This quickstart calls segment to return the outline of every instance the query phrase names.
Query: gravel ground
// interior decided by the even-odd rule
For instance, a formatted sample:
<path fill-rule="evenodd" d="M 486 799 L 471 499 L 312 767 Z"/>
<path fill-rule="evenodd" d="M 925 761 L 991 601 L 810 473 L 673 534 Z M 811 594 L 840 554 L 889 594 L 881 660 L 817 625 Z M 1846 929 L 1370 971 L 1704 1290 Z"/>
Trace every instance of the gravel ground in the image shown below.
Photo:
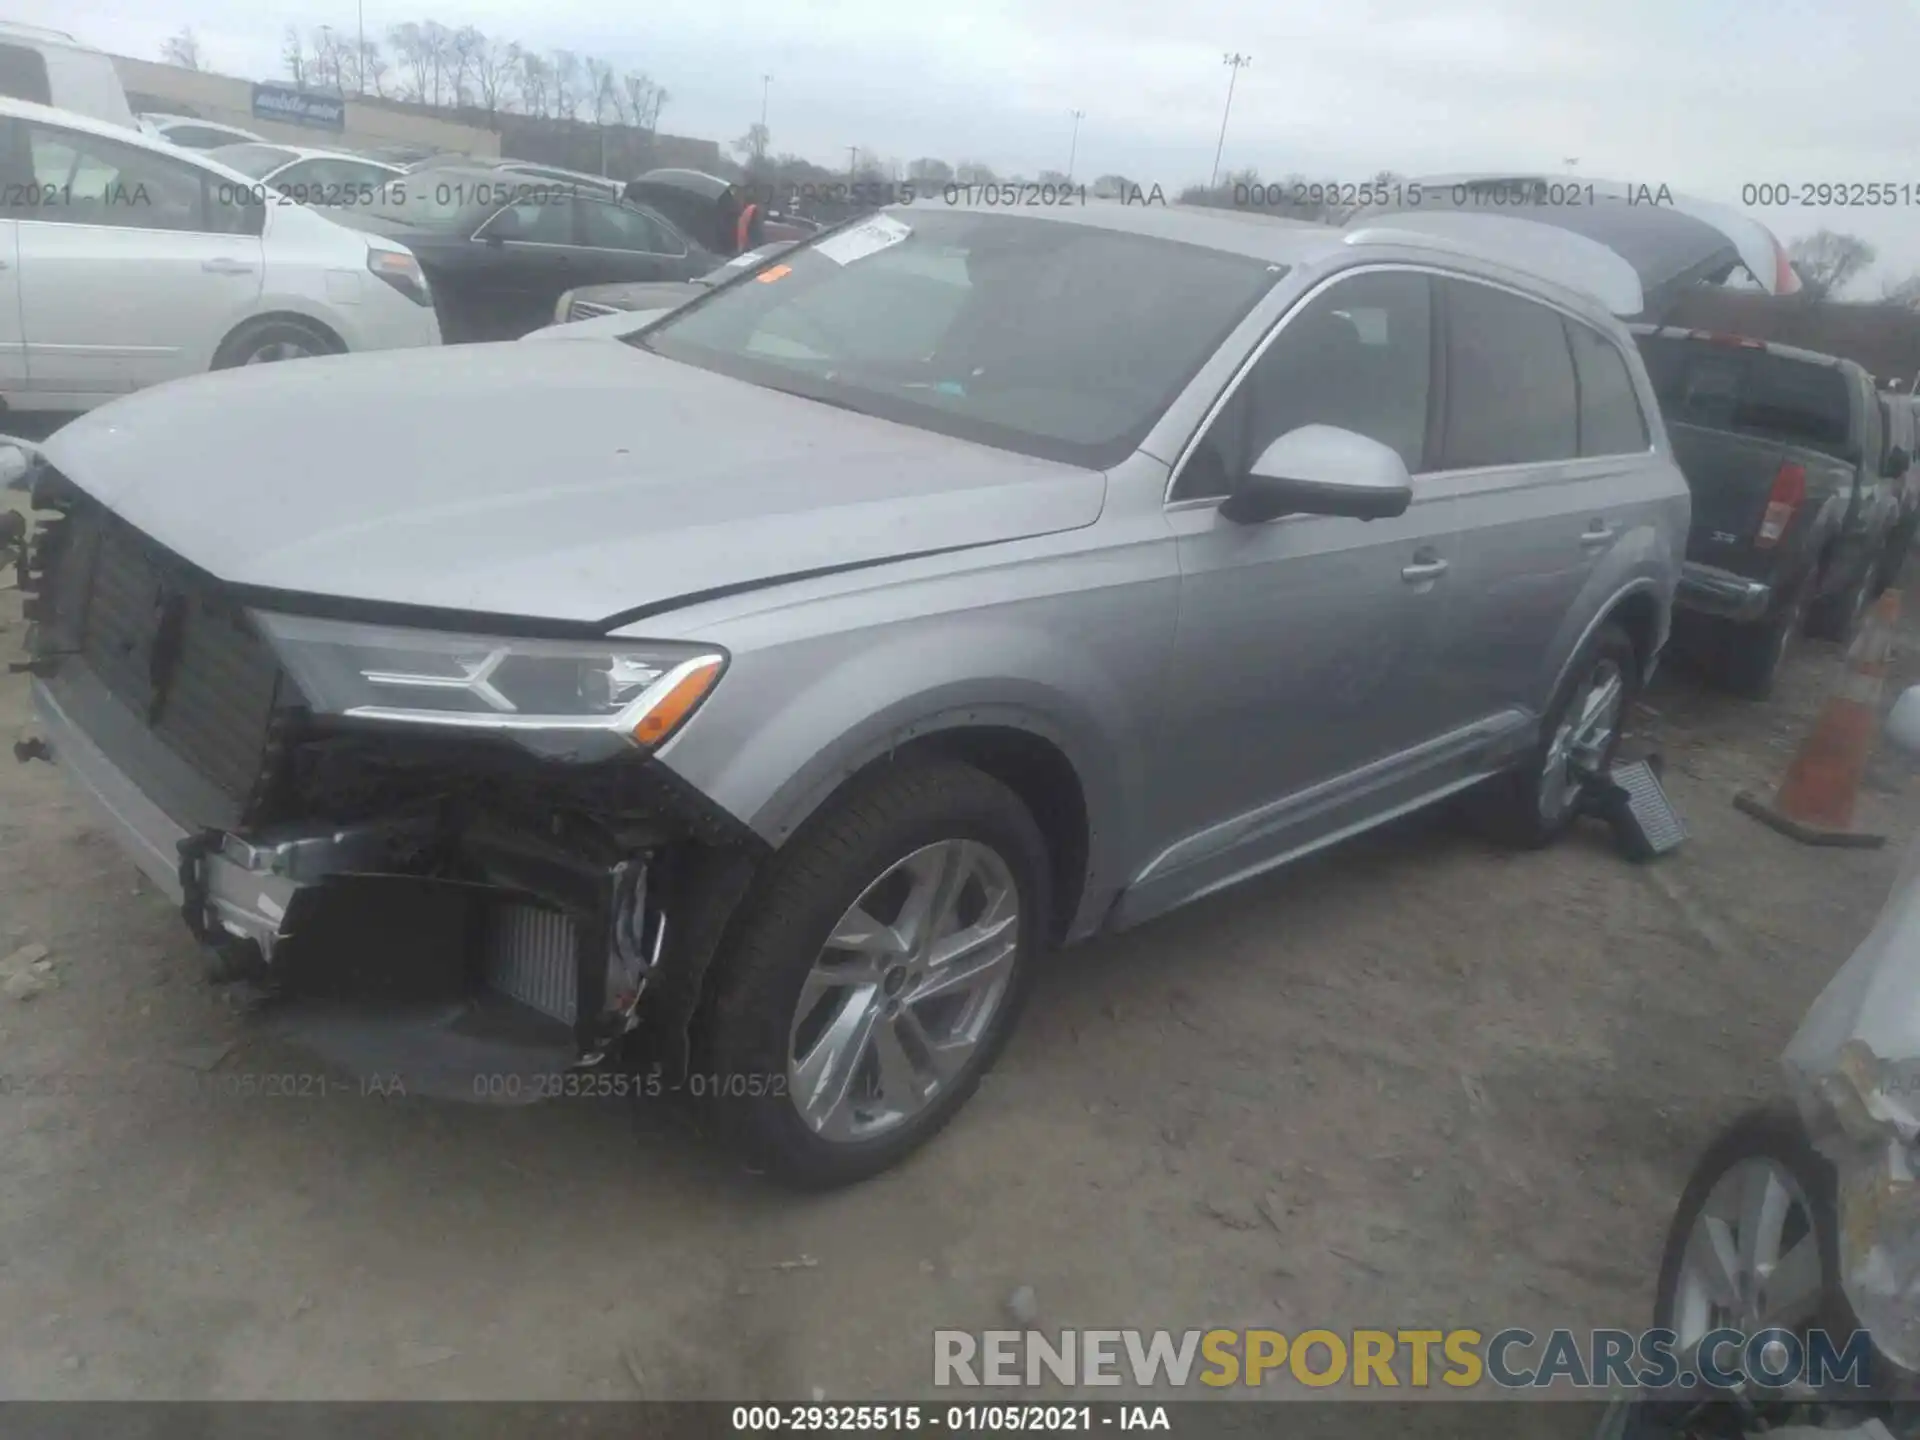
<path fill-rule="evenodd" d="M 946 1136 L 902 1169 L 849 1193 L 795 1198 L 740 1172 L 662 1102 L 593 1101 L 502 1112 L 398 1097 L 195 1099 L 211 1076 L 313 1072 L 314 1061 L 269 1039 L 210 986 L 178 918 L 89 823 L 51 765 L 0 763 L 0 953 L 45 946 L 44 992 L 0 999 L 0 1072 L 67 1079 L 67 1093 L 0 1098 L 0 1396 L 12 1397 L 325 1398 L 901 1397 L 928 1390 L 932 1329 L 994 1327 L 1016 1287 L 1031 1287 L 1039 1326 L 1644 1325 L 1663 1231 L 1689 1166 L 1720 1123 L 1772 1086 L 1773 1058 L 1828 975 L 1868 930 L 1920 808 L 1899 762 L 1877 760 L 1862 815 L 1896 837 L 1886 852 L 1805 851 L 1730 808 L 1732 790 L 1775 780 L 1840 667 L 1836 647 L 1807 643 L 1770 706 L 1713 696 L 1674 664 L 1648 696 L 1639 737 L 1668 755 L 1670 788 L 1695 838 L 1656 867 L 1622 863 L 1597 827 L 1544 854 L 1501 856 L 1441 819 L 1419 819 L 1052 963 L 1002 1064 Z M 24 677 L 0 675 L 0 739 L 30 731 Z M 18 595 L 0 592 L 0 656 L 20 649 Z"/>

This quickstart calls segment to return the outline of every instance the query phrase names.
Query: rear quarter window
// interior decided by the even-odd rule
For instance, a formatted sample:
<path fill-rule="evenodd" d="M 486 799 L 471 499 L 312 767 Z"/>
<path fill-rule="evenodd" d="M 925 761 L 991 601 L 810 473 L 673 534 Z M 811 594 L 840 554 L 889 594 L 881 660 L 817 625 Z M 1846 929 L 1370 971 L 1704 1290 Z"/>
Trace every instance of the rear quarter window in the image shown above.
<path fill-rule="evenodd" d="M 45 105 L 52 104 L 48 75 L 44 59 L 37 51 L 14 45 L 0 44 L 0 95 Z"/>
<path fill-rule="evenodd" d="M 1569 319 L 1565 323 L 1577 373 L 1579 409 L 1579 452 L 1583 457 L 1633 453 L 1646 450 L 1652 441 L 1627 362 L 1612 342 L 1582 323 Z"/>

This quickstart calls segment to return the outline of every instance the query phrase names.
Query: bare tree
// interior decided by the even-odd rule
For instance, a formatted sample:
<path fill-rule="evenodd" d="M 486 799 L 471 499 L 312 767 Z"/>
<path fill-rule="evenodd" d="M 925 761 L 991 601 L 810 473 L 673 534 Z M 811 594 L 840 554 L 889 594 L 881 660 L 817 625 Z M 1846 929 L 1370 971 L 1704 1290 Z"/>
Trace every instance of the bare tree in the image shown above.
<path fill-rule="evenodd" d="M 1910 309 L 1920 309 L 1920 272 L 1898 280 L 1883 281 L 1880 298 L 1883 303 Z"/>
<path fill-rule="evenodd" d="M 285 31 L 282 58 L 295 85 L 304 85 L 306 81 L 308 62 L 303 42 L 296 27 L 289 25 Z"/>
<path fill-rule="evenodd" d="M 584 86 L 581 61 L 577 53 L 563 49 L 557 49 L 551 53 L 554 114 L 563 119 L 576 119 L 576 110 L 582 98 Z"/>
<path fill-rule="evenodd" d="M 1877 254 L 1874 248 L 1860 237 L 1822 229 L 1811 235 L 1795 241 L 1789 247 L 1789 258 L 1802 283 L 1802 297 L 1812 301 L 1835 298 L 1848 284 L 1873 264 Z"/>
<path fill-rule="evenodd" d="M 381 50 L 377 38 L 362 41 L 356 40 L 351 60 L 352 81 L 356 90 L 384 98 L 387 94 L 386 82 L 390 67 Z"/>
<path fill-rule="evenodd" d="M 416 22 L 406 22 L 389 30 L 388 39 L 403 67 L 400 91 L 403 98 L 422 103 L 428 101 L 432 72 L 432 58 L 422 26 Z"/>
<path fill-rule="evenodd" d="M 908 178 L 914 182 L 930 184 L 946 184 L 954 179 L 954 168 L 943 160 L 931 157 L 923 157 L 912 161 L 908 167 Z"/>
<path fill-rule="evenodd" d="M 447 57 L 453 105 L 464 108 L 469 102 L 470 87 L 477 87 L 478 75 L 488 44 L 486 36 L 474 26 L 467 25 L 451 32 L 448 38 Z"/>
<path fill-rule="evenodd" d="M 770 137 L 769 128 L 755 121 L 744 135 L 732 142 L 732 148 L 749 167 L 760 167 L 764 162 L 768 152 Z"/>
<path fill-rule="evenodd" d="M 427 20 L 420 25 L 422 40 L 427 54 L 431 87 L 431 103 L 436 107 L 442 106 L 451 87 L 451 71 L 453 31 L 439 21 Z"/>
<path fill-rule="evenodd" d="M 334 34 L 330 26 L 323 25 L 313 32 L 310 38 L 311 56 L 307 66 L 309 77 L 313 83 L 343 91 L 346 89 L 346 74 L 351 62 L 349 42 Z"/>
<path fill-rule="evenodd" d="M 653 81 L 644 72 L 629 72 L 622 79 L 622 121 L 650 133 L 657 129 L 659 114 L 670 96 L 667 90 Z"/>
<path fill-rule="evenodd" d="M 475 75 L 476 88 L 480 104 L 491 115 L 504 108 L 510 108 L 515 79 L 520 70 L 523 53 L 517 43 L 502 44 L 488 41 L 478 58 Z"/>
<path fill-rule="evenodd" d="M 203 67 L 203 57 L 198 39 L 190 27 L 185 27 L 162 43 L 161 59 L 165 63 L 189 70 L 200 71 Z"/>
<path fill-rule="evenodd" d="M 614 118 L 618 119 L 615 90 L 615 68 L 611 62 L 590 56 L 584 62 L 587 79 L 587 86 L 594 124 L 605 126 L 610 108 L 616 111 Z"/>
<path fill-rule="evenodd" d="M 523 50 L 519 54 L 518 87 L 527 113 L 540 118 L 547 118 L 551 113 L 553 75 L 551 63 L 535 52 Z"/>

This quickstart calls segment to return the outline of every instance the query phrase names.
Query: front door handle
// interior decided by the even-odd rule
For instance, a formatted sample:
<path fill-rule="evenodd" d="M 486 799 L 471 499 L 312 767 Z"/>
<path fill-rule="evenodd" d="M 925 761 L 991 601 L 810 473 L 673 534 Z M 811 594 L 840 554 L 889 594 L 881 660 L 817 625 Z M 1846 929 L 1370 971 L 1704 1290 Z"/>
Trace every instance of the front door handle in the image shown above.
<path fill-rule="evenodd" d="M 1434 558 L 1427 560 L 1418 559 L 1401 570 L 1402 580 L 1410 584 L 1419 584 L 1435 579 L 1444 574 L 1449 568 L 1449 562 L 1443 559 Z"/>
<path fill-rule="evenodd" d="M 1602 520 L 1597 519 L 1589 522 L 1589 527 L 1581 534 L 1580 543 L 1584 548 L 1593 549 L 1609 543 L 1615 536 L 1615 529 Z"/>
<path fill-rule="evenodd" d="M 202 268 L 204 272 L 223 275 L 242 275 L 254 273 L 252 265 L 226 257 L 219 257 L 203 261 Z"/>

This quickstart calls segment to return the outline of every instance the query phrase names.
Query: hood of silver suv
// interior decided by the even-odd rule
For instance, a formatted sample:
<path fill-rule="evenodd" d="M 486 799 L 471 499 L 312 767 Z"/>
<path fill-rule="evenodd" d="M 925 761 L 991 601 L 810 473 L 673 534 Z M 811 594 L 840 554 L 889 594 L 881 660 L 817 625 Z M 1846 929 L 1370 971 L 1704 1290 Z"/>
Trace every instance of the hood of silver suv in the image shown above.
<path fill-rule="evenodd" d="M 311 359 L 230 371 L 163 385 L 116 401 L 64 427 L 45 447 L 49 461 L 81 488 L 168 548 L 223 581 L 304 594 L 588 623 L 697 594 L 945 549 L 1008 541 L 1092 524 L 1104 503 L 1104 475 L 958 440 L 746 384 L 610 341 L 562 345 L 509 343 Z"/>

